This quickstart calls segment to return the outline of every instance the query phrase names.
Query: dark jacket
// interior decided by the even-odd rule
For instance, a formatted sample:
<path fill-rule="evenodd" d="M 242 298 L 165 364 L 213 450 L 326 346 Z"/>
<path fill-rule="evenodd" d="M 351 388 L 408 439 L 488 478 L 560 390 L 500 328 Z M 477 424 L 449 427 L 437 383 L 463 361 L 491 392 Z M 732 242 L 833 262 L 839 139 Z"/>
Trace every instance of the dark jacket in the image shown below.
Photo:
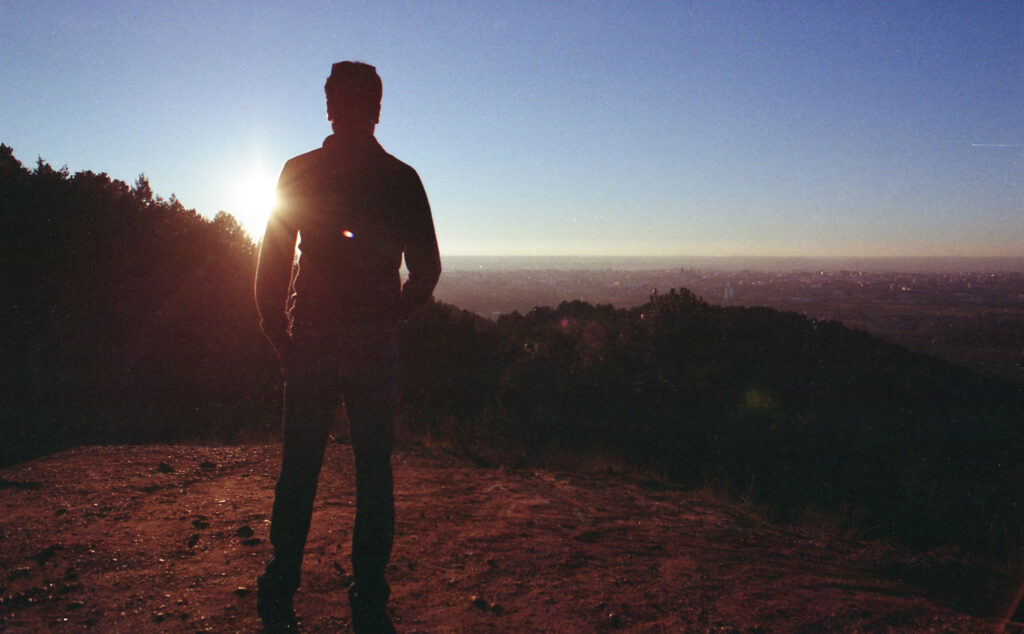
<path fill-rule="evenodd" d="M 290 315 L 296 322 L 313 324 L 341 320 L 374 321 L 392 323 L 404 318 L 429 299 L 442 270 L 428 200 L 416 171 L 384 151 L 373 136 L 357 141 L 347 141 L 333 134 L 324 141 L 323 147 L 287 161 L 277 185 L 277 204 L 270 217 L 260 250 L 255 289 L 262 328 L 276 348 L 286 336 Z M 409 277 L 403 287 L 399 271 L 404 255 Z M 301 254 L 293 277 L 293 265 L 297 237 Z"/>

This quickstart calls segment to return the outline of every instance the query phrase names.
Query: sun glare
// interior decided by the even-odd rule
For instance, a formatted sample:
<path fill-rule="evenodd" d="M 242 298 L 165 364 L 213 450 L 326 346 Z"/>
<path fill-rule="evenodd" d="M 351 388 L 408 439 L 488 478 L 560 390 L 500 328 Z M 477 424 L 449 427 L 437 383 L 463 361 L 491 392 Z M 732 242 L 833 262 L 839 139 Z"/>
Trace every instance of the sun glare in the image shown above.
<path fill-rule="evenodd" d="M 254 168 L 247 173 L 236 178 L 232 187 L 232 208 L 228 210 L 237 220 L 243 229 L 255 240 L 259 240 L 262 236 L 268 217 L 275 203 L 276 177 L 268 170 L 260 168 Z"/>

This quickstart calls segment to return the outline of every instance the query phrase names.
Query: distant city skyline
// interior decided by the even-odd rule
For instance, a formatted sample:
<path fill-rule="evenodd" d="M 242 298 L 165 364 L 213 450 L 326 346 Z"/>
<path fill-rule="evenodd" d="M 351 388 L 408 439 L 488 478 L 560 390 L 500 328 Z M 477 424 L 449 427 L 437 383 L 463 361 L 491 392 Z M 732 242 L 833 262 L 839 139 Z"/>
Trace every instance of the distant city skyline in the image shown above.
<path fill-rule="evenodd" d="M 540 271 L 544 270 L 629 271 L 700 270 L 709 271 L 754 271 L 770 273 L 861 272 L 877 274 L 962 274 L 1024 273 L 1024 257 L 888 256 L 855 256 L 839 257 L 817 256 L 531 256 L 482 256 L 450 254 L 442 258 L 446 271 Z"/>
<path fill-rule="evenodd" d="M 0 1 L 0 139 L 30 168 L 39 157 L 56 167 L 104 172 L 129 183 L 145 172 L 155 192 L 211 217 L 222 209 L 236 215 L 253 234 L 284 160 L 318 146 L 329 132 L 321 89 L 332 62 L 355 58 L 378 66 L 385 88 L 378 137 L 385 148 L 418 169 L 431 200 L 442 255 L 639 256 L 887 256 L 1024 257 L 1024 5 L 1018 2 L 854 3 L 773 2 L 357 3 L 85 3 Z"/>

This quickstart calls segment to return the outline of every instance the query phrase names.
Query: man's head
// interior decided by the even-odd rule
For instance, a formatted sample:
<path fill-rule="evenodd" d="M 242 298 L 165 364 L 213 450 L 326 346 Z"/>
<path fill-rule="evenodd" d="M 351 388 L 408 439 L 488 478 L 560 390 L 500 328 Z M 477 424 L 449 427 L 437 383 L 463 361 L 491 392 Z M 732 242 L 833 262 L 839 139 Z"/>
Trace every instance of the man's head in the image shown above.
<path fill-rule="evenodd" d="M 373 66 L 359 62 L 344 61 L 333 64 L 331 73 L 325 84 L 328 117 L 335 132 L 350 131 L 372 131 L 379 118 L 382 90 L 381 80 Z"/>

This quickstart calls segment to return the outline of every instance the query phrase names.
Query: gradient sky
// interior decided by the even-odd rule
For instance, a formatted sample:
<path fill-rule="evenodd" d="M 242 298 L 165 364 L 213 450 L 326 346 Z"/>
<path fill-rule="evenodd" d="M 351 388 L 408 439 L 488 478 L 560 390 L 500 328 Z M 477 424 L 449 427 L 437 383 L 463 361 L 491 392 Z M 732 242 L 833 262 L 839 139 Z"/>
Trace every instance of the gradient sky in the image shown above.
<path fill-rule="evenodd" d="M 242 184 L 265 190 L 288 158 L 318 146 L 329 132 L 321 87 L 333 61 L 355 58 L 376 65 L 385 85 L 379 139 L 386 149 L 418 169 L 430 198 L 443 254 L 650 255 L 1024 255 L 1024 5 L 1020 2 L 265 2 L 50 2 L 43 0 L 0 0 L 0 138 L 29 167 L 40 157 L 57 167 L 104 172 L 130 183 L 143 171 L 157 193 L 211 216 L 219 210 L 236 211 Z"/>

